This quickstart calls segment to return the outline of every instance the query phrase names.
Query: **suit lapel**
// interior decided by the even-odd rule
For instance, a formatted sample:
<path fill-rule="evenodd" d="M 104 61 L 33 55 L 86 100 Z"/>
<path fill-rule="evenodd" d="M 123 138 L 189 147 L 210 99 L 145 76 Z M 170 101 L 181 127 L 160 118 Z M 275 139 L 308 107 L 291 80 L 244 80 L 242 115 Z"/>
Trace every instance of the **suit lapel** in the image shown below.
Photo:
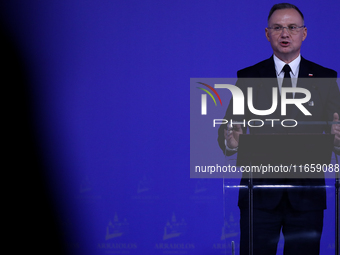
<path fill-rule="evenodd" d="M 299 72 L 299 76 L 297 77 L 301 78 L 305 78 L 308 77 L 308 63 L 302 56 L 301 58 Z"/>
<path fill-rule="evenodd" d="M 300 88 L 304 88 L 311 92 L 314 90 L 312 90 L 314 82 L 314 81 L 310 75 L 312 73 L 309 66 L 307 61 L 303 58 L 301 57 L 300 67 L 299 70 L 299 74 L 297 83 L 297 87 Z M 291 117 L 294 118 L 300 113 L 300 110 L 296 107 L 294 107 L 292 112 Z M 301 93 L 296 93 L 295 96 L 296 99 L 305 97 L 305 95 Z"/>
<path fill-rule="evenodd" d="M 257 97 L 259 107 L 262 109 L 269 109 L 267 104 L 268 100 L 272 101 L 272 89 L 274 88 L 278 88 L 278 84 L 274 60 L 272 55 L 270 58 L 265 61 L 262 62 L 262 66 L 260 66 L 259 71 L 259 77 L 261 77 L 256 88 L 257 92 L 258 98 Z M 279 92 L 278 90 L 278 105 L 277 110 L 269 117 L 274 118 L 279 118 L 280 116 L 280 108 L 281 110 L 280 104 L 281 102 Z"/>
<path fill-rule="evenodd" d="M 273 56 L 271 57 L 265 61 L 264 61 L 262 66 L 259 71 L 260 72 L 260 76 L 258 77 L 269 78 L 274 78 L 278 77 L 276 75 L 275 65 L 274 61 Z"/>

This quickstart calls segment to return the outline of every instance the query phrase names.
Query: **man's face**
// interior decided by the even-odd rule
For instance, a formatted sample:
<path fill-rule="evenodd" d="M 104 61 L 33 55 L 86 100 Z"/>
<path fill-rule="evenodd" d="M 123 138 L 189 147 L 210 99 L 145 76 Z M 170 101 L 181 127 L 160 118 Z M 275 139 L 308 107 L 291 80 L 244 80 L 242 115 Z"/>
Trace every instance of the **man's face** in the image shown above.
<path fill-rule="evenodd" d="M 287 63 L 288 63 L 295 59 L 300 53 L 301 44 L 305 39 L 307 35 L 307 28 L 301 28 L 293 33 L 289 31 L 285 28 L 278 32 L 271 29 L 266 28 L 265 30 L 267 39 L 270 43 L 274 53 L 277 57 Z M 284 27 L 295 26 L 300 27 L 304 25 L 303 20 L 300 14 L 294 9 L 280 9 L 282 10 L 277 10 L 273 13 L 268 22 L 268 27 L 276 27 L 274 26 Z"/>

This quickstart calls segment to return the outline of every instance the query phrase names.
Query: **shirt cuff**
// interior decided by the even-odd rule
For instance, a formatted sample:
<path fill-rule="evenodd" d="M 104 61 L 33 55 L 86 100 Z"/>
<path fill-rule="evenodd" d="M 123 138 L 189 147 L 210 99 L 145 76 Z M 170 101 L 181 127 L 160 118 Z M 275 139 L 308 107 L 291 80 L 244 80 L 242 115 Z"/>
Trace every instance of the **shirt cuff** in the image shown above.
<path fill-rule="evenodd" d="M 334 146 L 334 150 L 336 154 L 340 155 L 340 147 L 338 146 Z"/>
<path fill-rule="evenodd" d="M 227 151 L 233 152 L 237 152 L 238 151 L 238 147 L 232 149 L 227 146 L 227 141 L 225 138 L 225 146 Z"/>

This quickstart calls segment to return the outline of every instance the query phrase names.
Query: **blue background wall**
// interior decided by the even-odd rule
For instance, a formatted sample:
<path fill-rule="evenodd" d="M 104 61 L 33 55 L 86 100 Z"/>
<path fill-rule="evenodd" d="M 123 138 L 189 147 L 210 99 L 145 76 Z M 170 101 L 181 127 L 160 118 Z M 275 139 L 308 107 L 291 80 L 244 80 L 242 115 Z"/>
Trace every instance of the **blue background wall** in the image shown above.
<path fill-rule="evenodd" d="M 29 99 L 30 123 L 33 127 L 35 145 L 39 153 L 41 171 L 20 169 L 18 176 L 24 179 L 16 185 L 21 194 L 13 200 L 23 197 L 28 206 L 15 208 L 21 218 L 29 210 L 34 220 L 28 218 L 31 230 L 40 225 L 41 231 L 29 243 L 39 250 L 50 252 L 50 239 L 59 238 L 71 253 L 90 254 L 224 254 L 226 241 L 237 240 L 237 236 L 230 238 L 222 233 L 223 229 L 232 235 L 238 231 L 237 222 L 238 212 L 235 205 L 229 225 L 224 224 L 222 179 L 189 179 L 189 82 L 192 77 L 235 77 L 237 70 L 256 63 L 270 56 L 272 51 L 264 33 L 268 11 L 276 1 L 87 1 L 64 1 L 1 1 L 0 11 L 6 35 L 19 57 L 23 70 L 26 95 Z M 296 3 L 304 14 L 308 35 L 302 49 L 303 57 L 340 72 L 339 49 L 340 1 L 303 0 Z M 332 212 L 326 220 L 329 230 L 324 232 L 323 254 L 328 254 L 334 247 Z M 30 197 L 24 194 L 39 184 L 40 189 Z M 232 191 L 230 203 L 236 203 L 237 192 Z M 48 221 L 42 213 L 47 205 Z M 216 153 L 221 153 L 216 142 Z M 33 200 L 38 193 L 39 200 Z M 51 236 L 57 230 L 59 235 Z M 11 105 L 9 111 L 16 107 Z"/>

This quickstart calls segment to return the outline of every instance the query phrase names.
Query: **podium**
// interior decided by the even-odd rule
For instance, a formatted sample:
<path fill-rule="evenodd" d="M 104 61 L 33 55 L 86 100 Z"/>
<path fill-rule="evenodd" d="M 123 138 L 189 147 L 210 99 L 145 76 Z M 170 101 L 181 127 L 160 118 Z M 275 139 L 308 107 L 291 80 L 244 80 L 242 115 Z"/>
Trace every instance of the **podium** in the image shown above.
<path fill-rule="evenodd" d="M 327 197 L 327 208 L 324 212 L 324 225 L 321 240 L 320 254 L 339 254 L 339 186 L 338 171 L 329 172 L 329 167 L 338 164 L 336 154 L 332 159 L 332 154 L 334 135 L 326 134 L 258 134 L 254 135 L 240 135 L 239 146 L 237 157 L 230 157 L 226 158 L 226 165 L 235 165 L 240 168 L 247 166 L 249 170 L 267 166 L 267 172 L 243 172 L 241 182 L 240 179 L 231 179 L 227 177 L 223 179 L 224 191 L 224 199 L 225 235 L 226 246 L 231 251 L 226 253 L 230 255 L 234 245 L 235 254 L 239 254 L 239 244 L 240 230 L 237 224 L 238 220 L 237 196 L 244 196 L 246 192 L 248 197 L 247 201 L 249 213 L 249 255 L 253 254 L 253 225 L 254 187 L 260 194 L 269 193 L 275 193 L 275 189 L 280 188 L 288 188 L 298 193 L 310 192 L 310 194 L 319 194 L 324 192 Z M 268 172 L 269 166 L 275 167 L 280 167 L 289 171 Z M 279 241 L 277 254 L 282 254 L 283 240 Z M 258 200 L 255 194 L 255 202 Z M 244 205 L 244 201 L 240 203 Z M 269 180 L 268 182 L 262 180 Z"/>

